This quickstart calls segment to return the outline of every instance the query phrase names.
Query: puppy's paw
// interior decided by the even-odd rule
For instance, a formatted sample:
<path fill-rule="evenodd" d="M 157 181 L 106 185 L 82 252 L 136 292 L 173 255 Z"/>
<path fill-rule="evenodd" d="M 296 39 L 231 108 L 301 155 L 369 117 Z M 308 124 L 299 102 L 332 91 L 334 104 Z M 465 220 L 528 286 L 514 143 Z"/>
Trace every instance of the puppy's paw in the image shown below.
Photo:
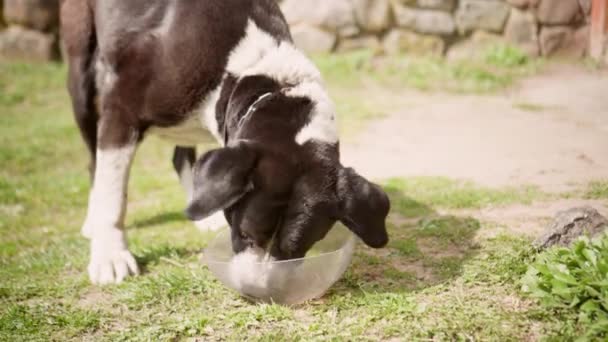
<path fill-rule="evenodd" d="M 139 268 L 133 256 L 127 248 L 125 233 L 121 230 L 113 227 L 104 229 L 96 229 L 95 233 L 91 238 L 91 257 L 88 269 L 89 276 L 92 283 L 100 285 L 113 284 L 121 283 L 127 276 L 139 274 Z"/>
<path fill-rule="evenodd" d="M 222 211 L 216 213 L 205 219 L 195 222 L 196 227 L 202 232 L 212 232 L 217 231 L 223 228 L 228 227 L 228 223 Z"/>

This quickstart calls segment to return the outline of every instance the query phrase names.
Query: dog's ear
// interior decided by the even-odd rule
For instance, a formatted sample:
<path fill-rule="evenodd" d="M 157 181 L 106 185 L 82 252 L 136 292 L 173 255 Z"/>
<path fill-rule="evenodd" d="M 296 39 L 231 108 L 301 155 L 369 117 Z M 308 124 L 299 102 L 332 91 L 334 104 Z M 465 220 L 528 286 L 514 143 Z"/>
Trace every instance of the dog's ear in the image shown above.
<path fill-rule="evenodd" d="M 385 222 L 390 209 L 390 201 L 387 195 L 380 186 L 370 182 L 358 174 L 351 168 L 340 168 L 338 175 L 338 184 L 337 188 L 339 204 L 338 207 L 338 219 L 353 232 L 357 235 L 369 246 L 375 248 L 380 248 L 385 246 L 388 242 L 388 237 Z"/>
<path fill-rule="evenodd" d="M 329 180 L 324 174 L 311 173 L 301 177 L 295 184 L 291 194 L 291 198 L 285 211 L 270 254 L 278 260 L 284 260 L 304 257 L 306 253 L 316 242 L 324 238 L 336 221 L 334 213 L 335 209 L 336 199 Z"/>
<path fill-rule="evenodd" d="M 202 220 L 218 211 L 226 209 L 235 203 L 247 193 L 253 189 L 253 184 L 251 180 L 251 174 L 256 165 L 257 154 L 253 147 L 241 141 L 236 145 L 210 151 L 201 157 L 194 166 L 194 186 L 193 197 L 186 211 L 188 218 L 192 220 Z"/>

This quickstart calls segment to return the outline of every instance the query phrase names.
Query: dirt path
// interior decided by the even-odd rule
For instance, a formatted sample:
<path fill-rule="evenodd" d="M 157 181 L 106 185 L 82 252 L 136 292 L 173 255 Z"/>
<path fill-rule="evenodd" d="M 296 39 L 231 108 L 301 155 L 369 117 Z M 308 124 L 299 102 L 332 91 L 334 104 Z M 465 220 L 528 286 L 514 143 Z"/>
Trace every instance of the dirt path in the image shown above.
<path fill-rule="evenodd" d="M 537 185 L 546 191 L 555 192 L 570 190 L 573 186 L 586 183 L 593 179 L 608 179 L 608 71 L 591 71 L 579 66 L 550 66 L 542 75 L 520 82 L 516 87 L 496 95 L 474 95 L 428 94 L 408 90 L 390 96 L 398 109 L 384 119 L 373 123 L 351 143 L 343 145 L 343 158 L 346 164 L 354 166 L 362 174 L 375 179 L 404 176 L 442 176 L 473 181 L 487 186 L 503 186 L 528 184 Z"/>

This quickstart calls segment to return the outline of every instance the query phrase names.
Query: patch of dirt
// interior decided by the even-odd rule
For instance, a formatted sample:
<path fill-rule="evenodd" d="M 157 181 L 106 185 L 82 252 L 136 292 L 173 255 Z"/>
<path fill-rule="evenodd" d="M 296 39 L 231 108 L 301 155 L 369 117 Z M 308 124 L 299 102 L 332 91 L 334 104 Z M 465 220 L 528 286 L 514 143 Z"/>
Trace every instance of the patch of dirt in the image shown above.
<path fill-rule="evenodd" d="M 439 244 L 437 239 L 423 238 L 417 238 L 416 243 L 419 249 L 424 255 L 437 259 L 460 257 L 464 257 L 468 251 L 470 251 L 472 246 L 469 244 L 460 245 L 449 243 L 451 244 Z"/>
<path fill-rule="evenodd" d="M 605 93 L 608 88 L 608 71 L 589 70 L 577 65 L 552 65 L 540 75 L 520 82 L 518 86 L 496 95 L 465 95 L 426 93 L 402 89 L 388 97 L 387 91 L 371 88 L 368 96 L 379 99 L 385 108 L 388 100 L 394 109 L 388 117 L 373 123 L 356 138 L 343 144 L 342 153 L 344 164 L 354 167 L 365 176 L 375 179 L 410 176 L 442 176 L 459 179 L 467 179 L 486 186 L 505 186 L 536 185 L 548 192 L 569 191 L 592 180 L 608 178 L 608 100 Z"/>
<path fill-rule="evenodd" d="M 506 232 L 513 234 L 522 235 L 535 239 L 541 235 L 552 221 L 558 212 L 576 207 L 590 206 L 596 209 L 603 215 L 608 217 L 608 201 L 594 200 L 568 199 L 556 200 L 558 201 L 539 202 L 528 205 L 521 204 L 503 207 L 491 207 L 478 210 L 444 210 L 445 214 L 470 216 L 475 218 L 482 222 L 483 229 L 480 230 L 477 237 L 482 239 L 491 238 Z"/>
<path fill-rule="evenodd" d="M 105 311 L 110 313 L 119 315 L 121 311 L 126 310 L 126 306 L 124 309 L 111 305 L 115 301 L 112 295 L 108 293 L 104 292 L 98 288 L 92 287 L 77 300 L 77 306 L 87 310 L 96 310 L 101 308 Z"/>

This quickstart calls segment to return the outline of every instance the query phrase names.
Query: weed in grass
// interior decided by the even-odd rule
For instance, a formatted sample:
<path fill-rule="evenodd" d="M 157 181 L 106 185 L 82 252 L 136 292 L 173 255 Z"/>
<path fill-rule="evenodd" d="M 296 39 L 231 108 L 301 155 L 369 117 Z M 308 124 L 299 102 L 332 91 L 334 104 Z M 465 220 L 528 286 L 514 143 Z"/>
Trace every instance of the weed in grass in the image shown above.
<path fill-rule="evenodd" d="M 589 184 L 585 193 L 584 197 L 588 199 L 608 199 L 608 181 L 594 181 Z"/>
<path fill-rule="evenodd" d="M 371 51 L 359 51 L 337 55 L 316 56 L 314 60 L 330 83 L 343 85 L 363 84 L 367 81 L 372 80 L 387 85 L 401 87 L 405 85 L 422 90 L 440 90 L 461 93 L 480 93 L 496 91 L 509 86 L 518 78 L 535 73 L 542 66 L 542 61 L 529 59 L 520 49 L 506 45 L 497 45 L 490 47 L 482 54 L 483 58 L 452 63 L 439 59 L 404 56 L 378 57 Z"/>
<path fill-rule="evenodd" d="M 484 53 L 484 59 L 487 63 L 498 67 L 509 68 L 513 68 L 523 66 L 529 63 L 529 57 L 521 50 L 513 46 L 502 44 L 498 44 L 489 47 Z"/>
<path fill-rule="evenodd" d="M 545 106 L 538 104 L 523 102 L 519 102 L 521 103 L 515 103 L 513 106 L 518 109 L 523 111 L 530 112 L 541 112 L 546 110 L 547 109 Z"/>
<path fill-rule="evenodd" d="M 393 207 L 400 212 L 417 215 L 428 214 L 428 205 L 433 206 L 458 209 L 469 208 L 479 208 L 491 205 L 504 205 L 518 203 L 530 203 L 534 200 L 542 199 L 548 196 L 535 187 L 496 189 L 482 187 L 466 182 L 461 182 L 439 177 L 418 177 L 405 179 L 391 179 L 385 183 L 385 188 L 391 196 Z M 398 196 L 404 193 L 408 196 Z"/>
<path fill-rule="evenodd" d="M 529 293 L 531 297 L 538 299 L 546 306 L 566 310 L 571 310 L 578 314 L 578 319 L 584 331 L 584 339 L 601 340 L 608 338 L 608 233 L 593 240 L 583 237 L 576 241 L 571 248 L 554 248 L 540 254 L 529 267 L 526 274 L 522 279 L 523 291 Z"/>

